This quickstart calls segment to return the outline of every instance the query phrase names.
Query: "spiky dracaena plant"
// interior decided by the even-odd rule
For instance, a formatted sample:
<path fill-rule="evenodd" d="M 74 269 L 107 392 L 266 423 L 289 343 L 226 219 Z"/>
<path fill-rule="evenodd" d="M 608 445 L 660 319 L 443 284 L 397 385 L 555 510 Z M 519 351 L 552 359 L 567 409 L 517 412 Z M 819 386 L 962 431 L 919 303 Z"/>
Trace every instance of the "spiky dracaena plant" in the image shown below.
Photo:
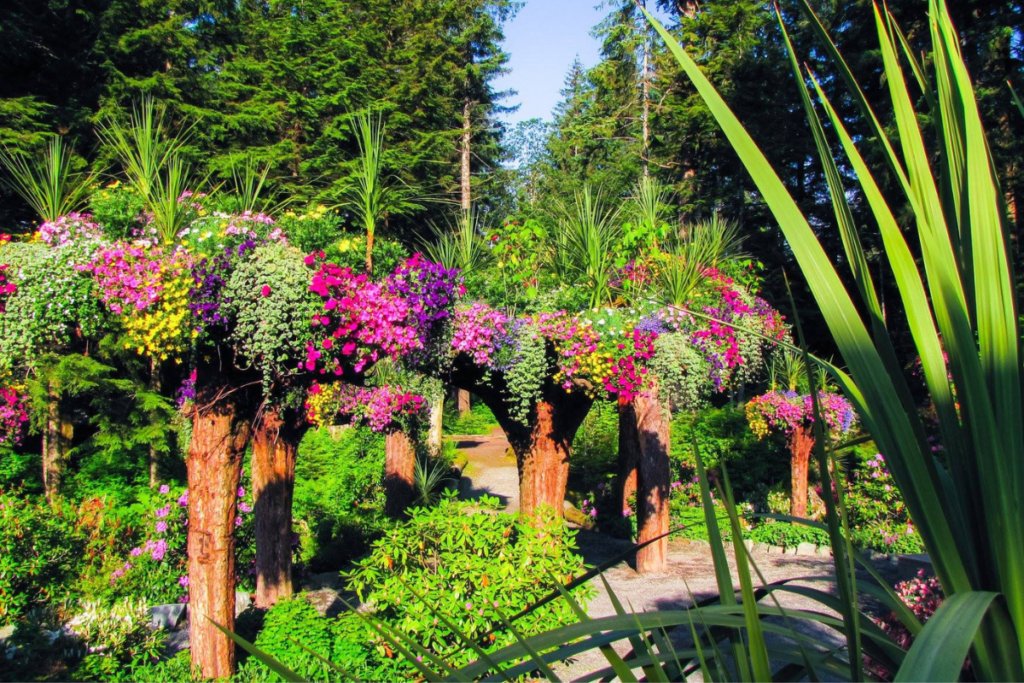
<path fill-rule="evenodd" d="M 6 172 L 5 184 L 25 201 L 44 222 L 54 221 L 61 216 L 69 214 L 83 206 L 98 175 L 94 171 L 80 172 L 73 169 L 72 150 L 58 135 L 50 136 L 45 148 L 39 156 L 33 156 L 19 150 L 0 148 L 0 165 Z"/>
<path fill-rule="evenodd" d="M 780 21 L 798 83 L 811 85 L 800 89 L 830 190 L 835 217 L 856 287 L 848 292 L 809 223 L 771 165 L 691 57 L 665 29 L 652 20 L 738 154 L 785 235 L 850 371 L 820 361 L 854 404 L 896 478 L 948 598 L 917 639 L 901 669 L 899 678 L 955 677 L 973 640 L 972 662 L 979 677 L 1016 679 L 1024 675 L 1024 529 L 1015 522 L 1024 490 L 1024 425 L 1018 305 L 1010 256 L 1009 223 L 974 92 L 944 0 L 929 0 L 934 81 L 930 81 L 888 11 L 876 5 L 873 12 L 898 141 L 892 141 L 832 41 L 805 0 L 801 0 L 805 13 L 875 140 L 900 193 L 899 204 L 889 205 L 880 189 L 882 172 L 868 165 L 858 144 L 820 86 L 816 74 L 804 72 Z M 818 113 L 820 107 L 842 147 L 876 224 L 907 315 L 907 321 L 938 416 L 944 463 L 936 459 L 897 356 L 843 183 Z M 938 139 L 929 147 L 907 85 L 903 63 L 925 95 L 927 114 L 937 123 Z M 914 216 L 921 257 L 919 265 L 895 215 L 906 206 Z"/>
<path fill-rule="evenodd" d="M 606 197 L 601 190 L 595 190 L 589 185 L 584 185 L 582 190 L 575 193 L 572 202 L 558 205 L 558 232 L 553 246 L 556 270 L 561 277 L 569 276 L 588 288 L 590 306 L 597 306 L 611 302 L 613 294 L 611 284 L 613 277 L 618 242 L 623 230 L 619 222 L 620 209 L 609 204 Z"/>
<path fill-rule="evenodd" d="M 656 287 L 662 304 L 681 306 L 688 302 L 698 285 L 703 281 L 705 273 L 709 268 L 716 268 L 727 261 L 739 258 L 742 241 L 737 225 L 715 215 L 710 219 L 684 227 L 668 245 L 657 270 Z"/>
<path fill-rule="evenodd" d="M 346 191 L 341 205 L 351 211 L 362 224 L 367 236 L 366 249 L 366 271 L 372 274 L 373 262 L 373 246 L 377 227 L 387 214 L 421 207 L 410 198 L 411 190 L 399 177 L 388 172 L 384 159 L 385 125 L 382 115 L 363 112 L 353 116 L 350 126 L 359 151 L 352 183 Z"/>
<path fill-rule="evenodd" d="M 179 132 L 173 132 L 170 125 L 166 120 L 166 107 L 158 103 L 149 95 L 137 103 L 133 103 L 131 112 L 126 120 L 110 116 L 101 121 L 98 127 L 101 140 L 116 155 L 129 182 L 146 201 L 150 201 L 152 193 L 161 182 L 161 176 L 173 158 L 178 157 L 191 136 L 192 126 L 188 126 Z"/>
<path fill-rule="evenodd" d="M 433 239 L 422 241 L 423 250 L 433 262 L 440 263 L 447 268 L 459 269 L 463 275 L 469 275 L 481 269 L 489 261 L 490 253 L 485 244 L 483 236 L 486 230 L 478 211 L 462 209 L 455 220 L 446 227 L 431 225 Z"/>

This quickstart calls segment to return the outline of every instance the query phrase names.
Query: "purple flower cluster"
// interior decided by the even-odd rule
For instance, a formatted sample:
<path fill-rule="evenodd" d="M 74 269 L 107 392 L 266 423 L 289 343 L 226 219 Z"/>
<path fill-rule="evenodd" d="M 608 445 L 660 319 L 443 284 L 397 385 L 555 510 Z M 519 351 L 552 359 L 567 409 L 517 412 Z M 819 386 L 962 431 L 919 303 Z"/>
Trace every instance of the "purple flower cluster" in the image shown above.
<path fill-rule="evenodd" d="M 176 393 L 176 407 L 180 410 L 189 402 L 194 400 L 196 396 L 196 383 L 197 375 L 196 370 L 193 369 L 188 378 L 183 381 Z"/>
<path fill-rule="evenodd" d="M 221 312 L 221 308 L 226 302 L 223 297 L 223 289 L 234 267 L 234 261 L 241 258 L 249 251 L 254 250 L 257 246 L 257 242 L 248 236 L 239 245 L 226 247 L 222 254 L 209 258 L 203 258 L 192 268 L 193 286 L 189 292 L 189 308 L 199 319 L 199 327 L 227 327 L 228 320 Z"/>
<path fill-rule="evenodd" d="M 450 317 L 452 308 L 457 295 L 463 294 L 465 290 L 458 269 L 449 269 L 438 263 L 433 263 L 423 258 L 418 252 L 399 266 L 389 279 L 390 292 L 406 300 L 411 314 L 415 316 L 416 328 L 425 347 L 428 338 L 435 324 Z"/>
<path fill-rule="evenodd" d="M 670 329 L 663 319 L 656 314 L 648 314 L 640 319 L 633 328 L 645 333 L 652 333 L 660 335 L 670 332 Z"/>

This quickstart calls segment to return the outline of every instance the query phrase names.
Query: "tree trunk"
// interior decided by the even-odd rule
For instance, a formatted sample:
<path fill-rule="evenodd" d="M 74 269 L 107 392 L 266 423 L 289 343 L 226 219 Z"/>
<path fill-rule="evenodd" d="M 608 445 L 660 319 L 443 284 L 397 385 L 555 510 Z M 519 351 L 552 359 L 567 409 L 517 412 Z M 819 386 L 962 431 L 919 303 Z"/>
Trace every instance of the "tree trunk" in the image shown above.
<path fill-rule="evenodd" d="M 472 206 L 471 177 L 471 149 L 472 127 L 472 102 L 468 97 L 464 100 L 463 113 L 463 123 L 461 141 L 461 206 L 464 211 L 470 211 Z"/>
<path fill-rule="evenodd" d="M 374 232 L 373 227 L 368 226 L 366 243 L 365 266 L 367 275 L 372 275 L 373 269 L 373 260 Z"/>
<path fill-rule="evenodd" d="M 42 440 L 43 462 L 43 479 L 45 494 L 48 501 L 52 504 L 59 493 L 64 472 L 66 468 L 68 455 L 73 437 L 73 424 L 64 413 L 59 397 L 51 395 L 47 408 L 47 416 L 44 427 Z"/>
<path fill-rule="evenodd" d="M 551 506 L 556 515 L 562 516 L 568 473 L 568 460 L 576 433 L 594 402 L 582 391 L 567 392 L 562 386 L 547 382 L 542 386 L 540 399 L 524 422 L 512 416 L 508 388 L 501 374 L 489 374 L 471 363 L 457 360 L 449 379 L 455 387 L 468 389 L 489 407 L 508 439 L 516 455 L 520 482 L 520 512 L 525 516 L 532 515 L 540 505 Z"/>
<path fill-rule="evenodd" d="M 633 403 L 620 397 L 618 401 L 619 421 L 618 453 L 619 461 L 619 509 L 617 513 L 632 510 L 630 499 L 636 494 L 638 482 L 638 467 L 640 459 L 639 444 L 639 437 L 636 412 Z"/>
<path fill-rule="evenodd" d="M 639 436 L 640 458 L 637 501 L 638 544 L 666 534 L 670 527 L 669 509 L 670 475 L 669 451 L 671 418 L 668 406 L 660 402 L 657 381 L 652 375 L 648 375 L 649 381 L 643 393 L 634 398 L 634 403 Z M 667 568 L 668 537 L 664 537 L 637 552 L 636 564 L 638 573 L 664 572 Z"/>
<path fill-rule="evenodd" d="M 650 122 L 650 80 L 649 76 L 650 46 L 647 23 L 645 17 L 640 16 L 640 29 L 644 33 L 641 81 L 641 89 L 642 109 L 641 113 L 642 127 L 642 146 L 641 153 L 642 173 L 645 178 L 649 176 Z M 639 0 L 641 8 L 646 9 L 646 0 Z"/>
<path fill-rule="evenodd" d="M 536 408 L 536 422 L 532 431 L 531 449 L 517 458 L 519 467 L 521 513 L 531 515 L 542 506 L 550 507 L 558 516 L 562 514 L 568 477 L 569 457 L 571 450 L 571 439 L 564 438 L 556 424 L 555 407 L 547 401 L 541 401 Z"/>
<path fill-rule="evenodd" d="M 189 494 L 188 541 L 189 609 L 192 662 L 206 679 L 220 679 L 233 675 L 235 666 L 235 651 L 233 642 L 215 627 L 212 621 L 229 630 L 234 628 L 235 604 L 235 563 L 234 532 L 237 513 L 237 495 L 245 448 L 249 438 L 253 407 L 242 387 L 244 382 L 222 376 L 216 367 L 199 367 L 192 437 L 187 461 Z"/>
<path fill-rule="evenodd" d="M 814 444 L 813 432 L 809 426 L 802 426 L 794 430 L 788 437 L 787 442 L 791 455 L 791 494 L 790 515 L 801 518 L 807 518 L 809 466 L 810 457 Z"/>
<path fill-rule="evenodd" d="M 294 490 L 296 458 L 299 444 L 309 425 L 293 410 L 283 415 L 279 408 L 271 406 L 266 409 L 253 434 L 252 471 L 256 542 L 256 607 L 270 609 L 280 598 L 292 595 L 292 507 Z"/>
<path fill-rule="evenodd" d="M 467 415 L 471 412 L 471 399 L 470 392 L 465 390 L 459 389 L 457 392 L 457 403 L 459 416 L 463 417 Z"/>
<path fill-rule="evenodd" d="M 401 519 L 405 511 L 413 501 L 414 495 L 415 452 L 411 441 L 405 432 L 399 430 L 388 433 L 386 437 L 385 488 L 386 497 L 385 506 L 386 514 L 395 519 Z"/>
<path fill-rule="evenodd" d="M 520 483 L 520 513 L 530 517 L 542 506 L 550 507 L 557 516 L 562 516 L 569 470 L 569 460 L 573 440 L 593 401 L 580 393 L 568 393 L 559 386 L 548 385 L 536 406 L 529 425 L 510 420 L 505 413 L 495 412 L 516 454 Z"/>
<path fill-rule="evenodd" d="M 431 455 L 436 456 L 440 454 L 442 449 L 443 427 L 443 414 L 444 392 L 442 391 L 432 398 L 430 406 L 429 427 L 427 439 L 427 447 Z"/>
<path fill-rule="evenodd" d="M 149 484 L 150 488 L 156 488 L 159 478 L 159 451 L 151 445 L 148 450 L 149 480 Z M 149 389 L 153 392 L 158 392 L 161 390 L 160 361 L 155 358 L 151 358 L 150 363 L 150 374 Z"/>

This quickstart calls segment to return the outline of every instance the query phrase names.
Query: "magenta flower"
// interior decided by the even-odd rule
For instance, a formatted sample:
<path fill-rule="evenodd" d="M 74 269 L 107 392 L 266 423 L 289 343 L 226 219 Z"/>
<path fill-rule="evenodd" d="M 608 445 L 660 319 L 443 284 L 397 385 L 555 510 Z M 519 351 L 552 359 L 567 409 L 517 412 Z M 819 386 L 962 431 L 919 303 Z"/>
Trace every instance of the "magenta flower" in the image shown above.
<path fill-rule="evenodd" d="M 158 490 L 160 494 L 165 495 L 169 493 L 171 488 L 167 485 L 161 485 Z"/>

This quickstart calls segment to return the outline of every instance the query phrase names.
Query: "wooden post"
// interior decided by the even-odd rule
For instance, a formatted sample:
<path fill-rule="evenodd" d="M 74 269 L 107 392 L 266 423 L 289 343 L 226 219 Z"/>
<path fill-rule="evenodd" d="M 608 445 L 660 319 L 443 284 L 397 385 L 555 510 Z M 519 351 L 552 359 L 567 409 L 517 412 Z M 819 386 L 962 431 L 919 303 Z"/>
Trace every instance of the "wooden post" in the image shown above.
<path fill-rule="evenodd" d="M 650 374 L 643 392 L 634 399 L 639 437 L 640 455 L 637 501 L 638 544 L 668 533 L 670 526 L 669 510 L 670 476 L 669 456 L 671 416 L 667 405 L 660 402 L 658 381 Z M 637 552 L 636 563 L 638 573 L 664 572 L 667 568 L 668 538 L 664 537 Z"/>
<path fill-rule="evenodd" d="M 787 438 L 787 442 L 791 455 L 791 494 L 790 515 L 806 519 L 808 506 L 808 488 L 810 456 L 815 442 L 811 426 L 801 426 L 794 430 Z"/>
<path fill-rule="evenodd" d="M 254 501 L 257 585 L 256 592 L 256 607 L 270 609 L 280 598 L 292 595 L 292 508 L 294 491 L 296 459 L 299 444 L 309 424 L 294 411 L 283 414 L 277 406 L 268 406 L 258 422 L 253 435 L 252 464 L 252 486 Z"/>
<path fill-rule="evenodd" d="M 386 495 L 385 508 L 386 514 L 395 519 L 401 519 L 405 511 L 414 500 L 415 452 L 413 445 L 407 434 L 399 429 L 388 433 L 385 442 L 386 457 L 385 466 L 385 491 Z"/>

